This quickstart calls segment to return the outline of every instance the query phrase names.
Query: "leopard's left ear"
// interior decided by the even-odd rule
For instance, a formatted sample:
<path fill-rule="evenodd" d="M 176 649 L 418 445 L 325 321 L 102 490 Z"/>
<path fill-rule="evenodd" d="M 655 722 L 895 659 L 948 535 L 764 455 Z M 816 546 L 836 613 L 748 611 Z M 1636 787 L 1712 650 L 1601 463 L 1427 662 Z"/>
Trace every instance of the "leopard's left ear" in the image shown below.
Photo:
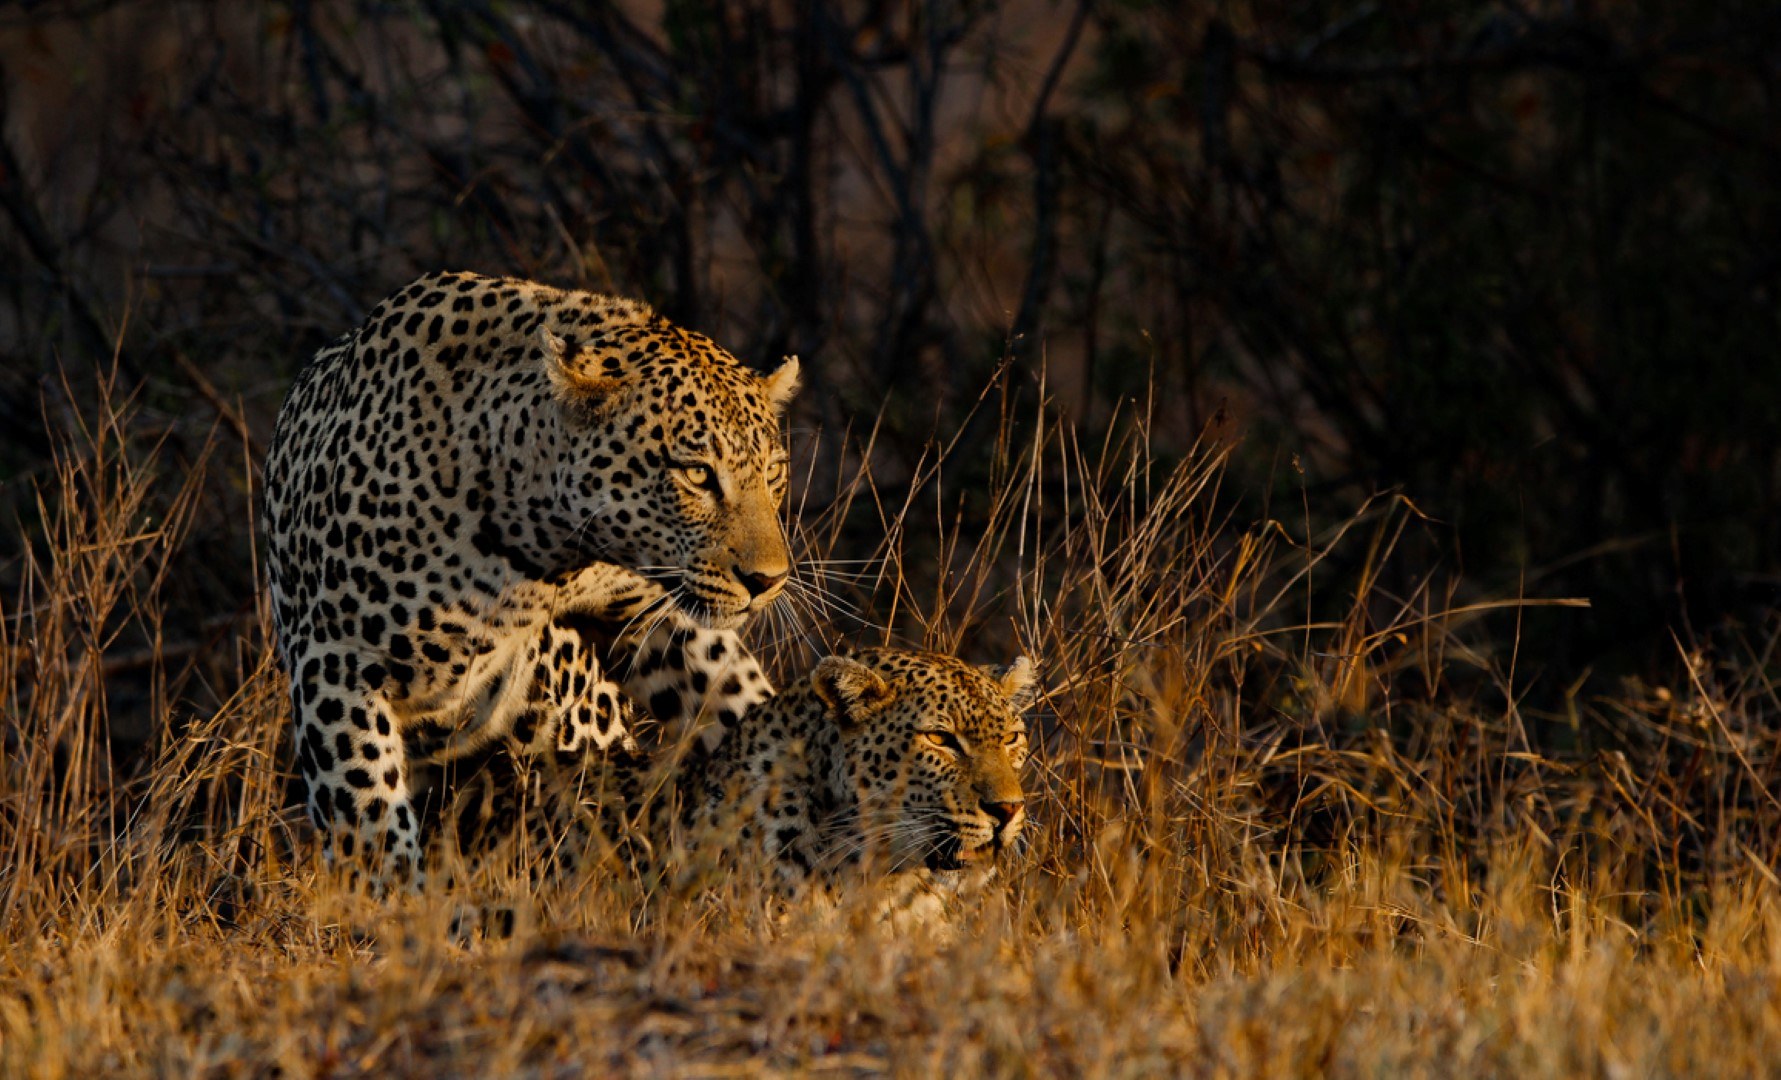
<path fill-rule="evenodd" d="M 579 348 L 574 341 L 563 338 L 546 327 L 540 327 L 537 342 L 542 354 L 542 361 L 552 388 L 559 400 L 569 407 L 581 410 L 593 409 L 607 401 L 624 384 L 621 375 L 605 368 L 595 371 L 586 370 L 578 361 Z"/>
<path fill-rule="evenodd" d="M 1021 655 L 1008 665 L 993 665 L 986 668 L 987 673 L 993 679 L 1016 712 L 1022 712 L 1031 706 L 1037 698 L 1040 689 L 1035 666 L 1029 657 Z"/>
<path fill-rule="evenodd" d="M 776 411 L 783 411 L 799 388 L 800 382 L 800 359 L 795 356 L 788 356 L 776 370 L 763 378 L 765 395 Z"/>
<path fill-rule="evenodd" d="M 818 698 L 843 722 L 862 723 L 891 703 L 895 696 L 893 689 L 877 671 L 855 659 L 830 655 L 818 662 L 811 675 L 811 684 Z"/>

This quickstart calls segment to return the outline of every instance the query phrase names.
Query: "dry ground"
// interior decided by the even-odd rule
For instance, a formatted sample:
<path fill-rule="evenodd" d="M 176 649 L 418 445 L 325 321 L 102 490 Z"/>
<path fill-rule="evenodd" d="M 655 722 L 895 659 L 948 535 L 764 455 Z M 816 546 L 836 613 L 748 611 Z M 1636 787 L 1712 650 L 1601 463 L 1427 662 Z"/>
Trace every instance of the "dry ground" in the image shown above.
<path fill-rule="evenodd" d="M 779 909 L 746 881 L 700 888 L 608 871 L 536 894 L 486 879 L 476 896 L 506 896 L 522 914 L 510 939 L 453 944 L 443 926 L 459 895 L 382 905 L 335 890 L 289 804 L 282 686 L 257 618 L 213 632 L 167 608 L 182 545 L 219 477 L 252 488 L 240 450 L 173 467 L 116 412 L 74 432 L 32 515 L 0 646 L 0 1075 L 265 1074 L 539 1075 L 828 1073 L 1157 1075 L 1754 1074 L 1781 1060 L 1781 939 L 1771 635 L 1686 654 L 1674 686 L 1635 684 L 1537 716 L 1520 707 L 1514 624 L 1532 602 L 1480 603 L 1429 576 L 1387 574 L 1403 531 L 1425 526 L 1406 500 L 1379 500 L 1337 531 L 1311 537 L 1273 521 L 1248 530 L 1219 516 L 1217 454 L 1151 462 L 1141 430 L 1096 450 L 1044 422 L 1006 439 L 990 495 L 947 490 L 941 453 L 893 501 L 867 471 L 800 521 L 810 574 L 798 601 L 761 641 L 783 671 L 808 662 L 801 636 L 829 638 L 856 604 L 912 640 L 994 661 L 1021 647 L 1041 658 L 1050 688 L 1037 720 L 1046 734 L 1031 773 L 1034 843 L 998 889 L 944 935 L 890 934 L 858 910 Z M 880 521 L 884 544 L 867 563 L 824 562 L 849 515 Z M 948 508 L 918 537 L 900 530 L 927 503 Z M 112 739 L 144 715 L 152 737 L 127 749 Z"/>

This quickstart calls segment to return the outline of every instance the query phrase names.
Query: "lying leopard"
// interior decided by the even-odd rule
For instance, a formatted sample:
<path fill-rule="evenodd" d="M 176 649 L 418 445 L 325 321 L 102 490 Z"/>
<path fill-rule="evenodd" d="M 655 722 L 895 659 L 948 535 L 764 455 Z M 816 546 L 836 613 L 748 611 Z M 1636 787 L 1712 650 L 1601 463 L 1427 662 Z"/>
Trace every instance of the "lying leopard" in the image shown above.
<path fill-rule="evenodd" d="M 376 306 L 364 324 L 320 351 L 299 376 L 279 416 L 265 468 L 265 519 L 273 614 L 294 705 L 298 768 L 327 854 L 366 864 L 377 881 L 423 883 L 421 822 L 415 803 L 420 771 L 496 745 L 577 757 L 629 746 L 638 701 L 731 721 L 771 691 L 734 631 L 779 596 L 791 565 L 778 515 L 787 479 L 778 418 L 798 384 L 796 359 L 761 377 L 704 337 L 677 327 L 635 302 L 467 273 L 427 275 Z M 637 651 L 658 634 L 699 635 L 681 654 L 702 664 L 702 702 L 657 686 Z"/>
<path fill-rule="evenodd" d="M 945 655 L 880 648 L 850 657 L 826 657 L 804 678 L 756 707 L 717 749 L 663 764 L 649 755 L 618 755 L 576 771 L 540 771 L 518 786 L 534 801 L 526 808 L 503 798 L 516 788 L 505 778 L 463 786 L 450 832 L 472 864 L 511 844 L 527 845 L 520 857 L 535 875 L 569 870 L 617 849 L 663 864 L 768 860 L 780 885 L 794 891 L 814 882 L 826 888 L 863 867 L 942 890 L 986 876 L 1020 836 L 1027 817 L 1020 773 L 1029 749 L 1023 714 L 1036 696 L 1033 667 L 1024 656 L 1005 668 L 980 668 Z"/>

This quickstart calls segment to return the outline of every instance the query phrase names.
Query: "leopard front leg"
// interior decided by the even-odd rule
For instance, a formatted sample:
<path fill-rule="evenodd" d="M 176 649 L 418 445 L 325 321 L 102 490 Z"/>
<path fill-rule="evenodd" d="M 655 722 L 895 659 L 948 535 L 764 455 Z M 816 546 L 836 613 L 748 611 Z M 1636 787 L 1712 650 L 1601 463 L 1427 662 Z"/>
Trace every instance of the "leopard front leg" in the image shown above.
<path fill-rule="evenodd" d="M 634 708 L 603 670 L 600 642 L 579 616 L 569 614 L 543 621 L 500 678 L 490 683 L 470 711 L 486 719 L 471 731 L 461 728 L 436 745 L 422 746 L 420 731 L 412 748 L 416 755 L 439 764 L 440 795 L 429 807 L 429 822 L 435 819 L 434 807 L 445 809 L 446 843 L 473 868 L 497 850 L 512 847 L 536 878 L 541 867 L 573 865 L 575 852 L 563 852 L 566 818 L 556 810 L 571 805 L 554 794 L 576 786 L 566 779 L 590 775 L 605 758 L 634 751 Z"/>
<path fill-rule="evenodd" d="M 601 638 L 586 621 L 570 613 L 558 616 L 542 627 L 530 653 L 530 683 L 525 703 L 510 732 L 510 741 L 521 753 L 553 753 L 561 757 L 571 758 L 633 747 L 634 709 L 619 685 L 605 672 Z"/>
<path fill-rule="evenodd" d="M 689 623 L 656 626 L 643 640 L 617 642 L 616 649 L 627 657 L 614 663 L 625 696 L 645 707 L 654 718 L 668 727 L 667 738 L 676 741 L 691 736 L 706 753 L 715 750 L 755 705 L 772 697 L 775 689 L 736 631 L 705 628 Z"/>
<path fill-rule="evenodd" d="M 416 767 L 426 845 L 439 845 L 429 860 L 444 854 L 448 877 L 456 878 L 461 865 L 451 851 L 481 862 L 489 851 L 525 837 L 523 823 L 530 815 L 515 808 L 529 806 L 540 768 L 579 770 L 579 765 L 634 747 L 632 709 L 619 686 L 603 671 L 598 645 L 574 615 L 544 616 L 505 639 L 464 640 L 455 644 L 472 658 L 459 682 L 465 698 L 404 699 L 403 748 L 409 763 Z"/>
<path fill-rule="evenodd" d="M 676 727 L 671 739 L 694 724 L 705 724 L 706 745 L 713 747 L 751 706 L 772 695 L 772 687 L 734 633 L 663 621 L 645 633 L 626 634 L 636 612 L 610 606 L 600 611 L 561 612 L 542 629 L 515 669 L 527 691 L 510 720 L 507 736 L 482 755 L 494 765 L 451 785 L 459 809 L 451 814 L 456 852 L 473 868 L 504 847 L 518 856 L 532 878 L 573 870 L 596 853 L 619 854 L 633 843 L 648 843 L 639 822 L 658 812 L 659 780 L 644 779 L 650 764 L 633 737 L 653 724 L 638 704 L 646 701 L 658 719 Z"/>
<path fill-rule="evenodd" d="M 774 688 L 736 631 L 706 628 L 676 607 L 660 584 L 621 568 L 602 564 L 581 572 L 564 585 L 559 606 L 574 614 L 560 616 L 558 621 L 572 624 L 584 641 L 596 642 L 608 676 L 617 682 L 627 700 L 665 726 L 661 741 L 679 746 L 691 735 L 706 752 L 716 748 L 752 707 L 773 696 Z"/>
<path fill-rule="evenodd" d="M 420 825 L 411 794 L 409 767 L 392 712 L 373 681 L 375 674 L 360 670 L 356 654 L 316 648 L 296 655 L 291 666 L 296 758 L 305 789 L 308 815 L 323 839 L 324 857 L 330 865 L 346 864 L 355 878 L 363 871 L 380 891 L 405 882 L 417 890 L 424 886 Z"/>

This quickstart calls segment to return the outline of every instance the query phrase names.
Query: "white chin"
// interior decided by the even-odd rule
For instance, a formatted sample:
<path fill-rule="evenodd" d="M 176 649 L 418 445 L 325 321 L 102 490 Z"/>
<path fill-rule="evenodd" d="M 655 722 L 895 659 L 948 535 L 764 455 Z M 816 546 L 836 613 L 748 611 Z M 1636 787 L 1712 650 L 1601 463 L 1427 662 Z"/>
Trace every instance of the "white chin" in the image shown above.
<path fill-rule="evenodd" d="M 682 610 L 696 622 L 705 627 L 717 630 L 731 630 L 739 628 L 747 619 L 750 613 L 747 607 L 733 609 L 719 606 L 703 600 L 695 600 L 680 604 Z"/>

